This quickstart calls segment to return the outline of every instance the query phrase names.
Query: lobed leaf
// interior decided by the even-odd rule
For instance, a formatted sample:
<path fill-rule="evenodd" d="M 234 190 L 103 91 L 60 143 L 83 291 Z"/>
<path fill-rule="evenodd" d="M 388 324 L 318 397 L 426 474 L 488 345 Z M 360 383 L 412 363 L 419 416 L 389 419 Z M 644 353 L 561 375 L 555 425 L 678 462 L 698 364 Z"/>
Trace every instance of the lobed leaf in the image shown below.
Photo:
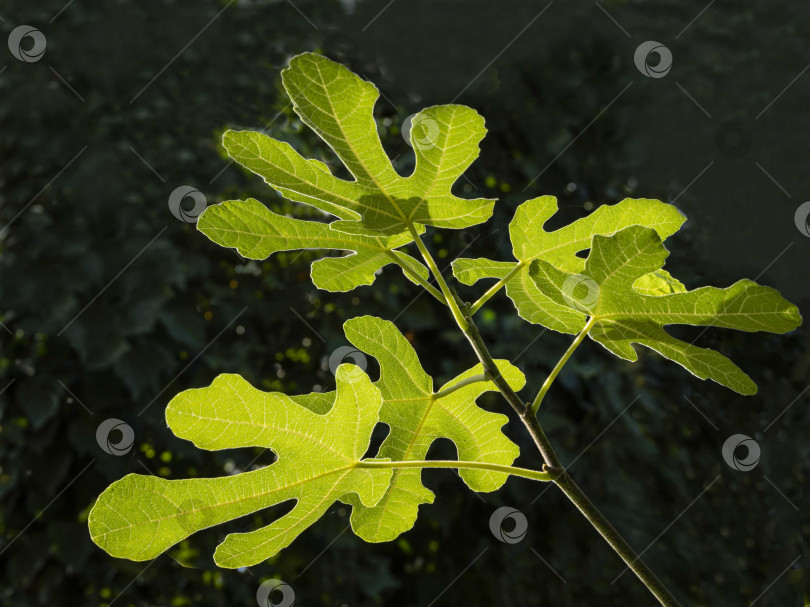
<path fill-rule="evenodd" d="M 391 428 L 380 449 L 378 456 L 397 461 L 424 460 L 432 443 L 439 438 L 447 438 L 455 443 L 460 460 L 511 465 L 520 452 L 518 448 L 500 430 L 509 419 L 504 415 L 488 412 L 478 407 L 474 401 L 484 392 L 498 390 L 492 382 L 484 381 L 468 384 L 444 396 L 439 393 L 466 379 L 484 372 L 480 364 L 454 378 L 439 390 L 434 392 L 432 378 L 424 371 L 412 346 L 392 323 L 374 317 L 366 316 L 349 320 L 343 325 L 347 338 L 358 348 L 375 357 L 380 364 L 380 380 L 375 383 L 384 398 L 379 419 Z M 434 494 L 421 483 L 421 469 L 396 469 L 382 499 L 372 505 L 355 504 L 351 519 L 354 532 L 369 542 L 390 541 L 411 528 L 417 519 L 419 505 L 433 502 Z M 464 469 L 459 471 L 462 479 L 473 491 L 490 492 L 500 488 L 507 479 L 507 474 L 491 471 Z M 502 360 L 496 362 L 502 374 L 516 391 L 523 387 L 525 379 L 519 369 Z"/>
<path fill-rule="evenodd" d="M 711 379 L 741 394 L 756 394 L 754 381 L 730 360 L 718 352 L 698 347 L 673 337 L 664 330 L 664 326 L 675 324 L 722 327 L 751 332 L 760 331 L 784 334 L 802 324 L 798 308 L 786 300 L 775 290 L 743 279 L 728 288 L 703 287 L 688 292 L 677 280 L 669 294 L 650 296 L 633 286 L 640 278 L 659 271 L 669 254 L 656 230 L 641 226 L 631 226 L 611 236 L 594 236 L 592 247 L 581 274 L 563 271 L 544 260 L 533 260 L 529 273 L 541 293 L 557 305 L 566 307 L 577 320 L 573 327 L 577 332 L 585 326 L 587 316 L 594 321 L 589 336 L 619 357 L 633 361 L 638 358 L 633 343 L 644 345 L 679 364 L 701 379 Z"/>
<path fill-rule="evenodd" d="M 391 263 L 404 264 L 415 274 L 427 279 L 429 270 L 419 261 L 396 248 L 413 241 L 409 233 L 390 236 L 367 236 L 346 234 L 331 229 L 328 223 L 295 219 L 274 213 L 255 199 L 222 202 L 208 207 L 198 218 L 197 228 L 219 246 L 232 248 L 245 258 L 262 260 L 277 252 L 301 249 L 322 249 L 351 251 L 350 256 L 328 257 L 313 262 L 311 270 L 312 281 L 316 287 L 333 292 L 349 291 L 359 286 L 372 284 L 381 268 Z"/>
<path fill-rule="evenodd" d="M 310 395 L 297 400 L 280 393 L 268 393 L 256 389 L 238 375 L 219 375 L 209 387 L 184 391 L 171 400 L 165 415 L 169 426 L 176 435 L 207 451 L 258 446 L 273 450 L 279 459 L 267 467 L 226 477 L 177 480 L 131 474 L 112 484 L 101 494 L 88 517 L 92 541 L 114 556 L 136 560 L 152 559 L 194 532 L 295 499 L 294 509 L 268 525 L 252 532 L 229 534 L 214 553 L 217 565 L 229 568 L 249 566 L 275 555 L 324 514 L 335 501 L 348 502 L 351 493 L 357 497 L 350 503 L 372 506 L 383 496 L 393 474 L 390 469 L 355 469 L 367 448 L 381 405 L 380 392 L 357 366 L 342 364 L 337 371 L 337 384 L 328 412 L 316 413 L 312 409 L 323 410 L 326 401 L 322 395 Z"/>
<path fill-rule="evenodd" d="M 368 236 L 389 236 L 408 231 L 410 225 L 417 224 L 448 228 L 462 228 L 484 222 L 492 215 L 494 199 L 466 200 L 451 194 L 451 187 L 478 155 L 480 141 L 486 133 L 483 118 L 472 109 L 458 105 L 435 106 L 423 110 L 413 118 L 410 136 L 416 157 L 415 170 L 405 178 L 395 171 L 381 144 L 373 114 L 373 108 L 379 96 L 377 88 L 339 64 L 319 55 L 307 53 L 294 57 L 282 74 L 282 82 L 299 117 L 327 143 L 354 178 L 352 182 L 335 177 L 321 161 L 304 159 L 289 145 L 258 132 L 229 131 L 224 134 L 223 144 L 233 159 L 260 176 L 270 185 L 290 200 L 308 204 L 337 217 L 330 225 L 332 230 Z"/>
<path fill-rule="evenodd" d="M 589 215 L 555 231 L 546 231 L 544 225 L 558 210 L 557 199 L 552 196 L 543 196 L 525 202 L 519 206 L 509 227 L 515 262 L 501 262 L 484 259 L 458 259 L 453 262 L 453 273 L 462 284 L 470 285 L 484 278 L 507 279 L 506 293 L 514 303 L 519 315 L 527 321 L 564 333 L 576 333 L 580 324 L 578 315 L 544 295 L 535 285 L 529 275 L 530 263 L 536 259 L 541 259 L 564 272 L 580 272 L 585 262 L 577 254 L 590 248 L 594 235 L 610 235 L 632 225 L 644 225 L 653 229 L 664 239 L 676 232 L 686 219 L 674 206 L 656 200 L 642 199 L 626 199 L 614 205 L 602 205 Z M 644 278 L 642 287 L 647 292 L 667 292 L 675 286 L 668 274 L 660 273 Z"/>

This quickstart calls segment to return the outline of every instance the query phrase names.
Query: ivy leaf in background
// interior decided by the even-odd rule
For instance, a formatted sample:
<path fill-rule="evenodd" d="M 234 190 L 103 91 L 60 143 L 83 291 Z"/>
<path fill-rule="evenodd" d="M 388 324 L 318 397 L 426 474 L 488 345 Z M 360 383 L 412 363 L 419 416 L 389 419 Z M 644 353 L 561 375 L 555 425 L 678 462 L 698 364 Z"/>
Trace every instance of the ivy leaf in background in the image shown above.
<path fill-rule="evenodd" d="M 469 285 L 486 278 L 506 279 L 506 293 L 512 300 L 520 316 L 528 321 L 563 333 L 576 333 L 581 328 L 580 315 L 544 295 L 529 277 L 529 266 L 534 259 L 542 259 L 563 272 L 579 272 L 586 262 L 576 254 L 590 248 L 593 235 L 610 235 L 631 225 L 644 225 L 654 229 L 663 240 L 676 232 L 686 219 L 674 206 L 650 199 L 626 199 L 614 205 L 602 205 L 589 215 L 553 232 L 546 231 L 544 225 L 558 210 L 557 199 L 552 196 L 543 196 L 525 202 L 519 206 L 509 227 L 514 256 L 518 262 L 505 262 L 482 259 L 461 258 L 453 262 L 453 273 L 460 282 Z M 644 287 L 649 293 L 670 293 L 683 287 L 661 269 L 654 275 L 643 277 Z"/>
<path fill-rule="evenodd" d="M 312 281 L 316 287 L 333 292 L 349 291 L 359 286 L 372 284 L 379 269 L 393 262 L 409 268 L 404 274 L 410 279 L 409 272 L 428 279 L 428 269 L 417 260 L 396 248 L 412 241 L 410 233 L 391 236 L 367 236 L 342 233 L 331 229 L 328 223 L 295 219 L 276 214 L 255 199 L 224 202 L 208 207 L 199 218 L 197 228 L 219 246 L 234 248 L 245 258 L 262 260 L 277 252 L 300 249 L 327 249 L 353 251 L 350 255 L 339 257 L 328 257 L 313 262 L 311 270 Z"/>
<path fill-rule="evenodd" d="M 355 467 L 367 449 L 381 404 L 380 392 L 357 366 L 342 364 L 337 371 L 337 387 L 329 413 L 318 414 L 306 406 L 311 401 L 316 409 L 324 408 L 320 394 L 298 400 L 279 393 L 260 392 L 238 375 L 219 375 L 210 387 L 183 391 L 170 402 L 166 414 L 168 425 L 177 436 L 191 441 L 199 448 L 213 450 L 249 447 L 271 448 L 278 456 L 277 462 L 263 468 L 226 477 L 168 480 L 153 476 L 130 474 L 104 490 L 90 513 L 89 523 L 92 540 L 113 556 L 138 560 L 152 559 L 193 533 L 295 498 L 296 506 L 287 514 L 257 531 L 228 535 L 216 550 L 215 561 L 221 567 L 234 568 L 258 563 L 278 553 L 326 512 L 336 500 L 347 502 L 349 493 L 357 495 L 353 503 L 372 506 L 384 495 L 392 474 L 391 469 L 360 469 Z"/>
<path fill-rule="evenodd" d="M 743 395 L 755 394 L 757 389 L 753 380 L 725 356 L 715 351 L 698 347 L 673 337 L 664 330 L 665 325 L 678 324 L 722 327 L 751 332 L 760 331 L 784 333 L 800 326 L 801 318 L 797 307 L 787 301 L 775 290 L 743 279 L 728 288 L 702 287 L 689 292 L 684 290 L 665 295 L 651 296 L 638 292 L 633 285 L 639 278 L 659 270 L 669 254 L 656 230 L 640 226 L 631 226 L 611 236 L 594 236 L 592 247 L 581 274 L 564 272 L 545 260 L 532 261 L 529 273 L 540 292 L 560 306 L 565 306 L 576 322 L 573 328 L 578 332 L 590 323 L 590 337 L 621 358 L 632 361 L 638 360 L 633 344 L 637 343 L 652 349 L 682 366 L 701 379 L 711 379 Z"/>
<path fill-rule="evenodd" d="M 483 118 L 472 109 L 458 105 L 435 106 L 423 110 L 413 117 L 410 138 L 416 157 L 415 170 L 405 178 L 395 171 L 381 144 L 373 114 L 379 92 L 373 84 L 362 79 L 343 66 L 317 54 L 306 53 L 294 57 L 282 74 L 282 82 L 298 116 L 326 142 L 355 179 L 351 182 L 334 176 L 323 162 L 305 159 L 288 144 L 254 131 L 227 131 L 223 137 L 223 145 L 234 160 L 264 178 L 266 182 L 290 200 L 308 204 L 337 217 L 330 227 L 340 232 L 374 236 L 390 236 L 409 231 L 413 224 L 450 228 L 463 228 L 486 221 L 492 214 L 494 199 L 460 199 L 451 193 L 452 186 L 479 154 L 478 144 L 486 132 Z"/>
<path fill-rule="evenodd" d="M 396 461 L 424 460 L 431 445 L 438 438 L 448 438 L 455 443 L 460 460 L 511 465 L 519 453 L 519 448 L 500 431 L 508 419 L 505 415 L 485 411 L 476 405 L 476 399 L 485 392 L 497 389 L 491 381 L 480 381 L 468 384 L 443 396 L 443 392 L 484 372 L 480 364 L 454 378 L 437 391 L 433 390 L 433 379 L 424 371 L 414 349 L 393 323 L 369 316 L 346 320 L 344 330 L 349 341 L 361 350 L 375 357 L 380 364 L 380 378 L 376 384 L 384 398 L 379 420 L 389 425 L 390 431 L 380 449 L 379 456 Z M 433 502 L 435 495 L 421 483 L 421 469 L 395 469 L 389 488 L 379 502 L 370 506 L 355 501 L 351 519 L 354 532 L 367 541 L 374 542 L 390 541 L 411 528 L 417 519 L 419 505 Z M 460 476 L 473 491 L 490 492 L 500 488 L 507 479 L 507 474 L 483 470 L 461 469 Z M 501 372 L 515 391 L 523 387 L 525 379 L 521 371 L 506 361 L 495 361 Z"/>

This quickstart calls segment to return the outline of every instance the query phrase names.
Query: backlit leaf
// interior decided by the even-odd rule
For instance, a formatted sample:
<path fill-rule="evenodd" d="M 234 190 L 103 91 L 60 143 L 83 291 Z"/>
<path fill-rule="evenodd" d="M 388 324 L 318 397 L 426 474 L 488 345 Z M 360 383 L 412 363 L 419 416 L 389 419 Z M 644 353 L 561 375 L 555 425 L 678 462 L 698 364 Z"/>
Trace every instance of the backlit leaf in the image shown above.
<path fill-rule="evenodd" d="M 539 291 L 529 276 L 529 266 L 534 259 L 541 259 L 566 272 L 580 272 L 585 262 L 576 254 L 588 250 L 595 235 L 610 235 L 631 225 L 644 225 L 654 229 L 663 240 L 679 229 L 686 218 L 673 206 L 656 200 L 640 199 L 626 199 L 614 205 L 602 205 L 588 216 L 554 231 L 546 231 L 544 225 L 558 210 L 557 199 L 552 196 L 543 196 L 524 202 L 517 210 L 509 228 L 515 262 L 501 262 L 484 259 L 457 259 L 453 264 L 453 273 L 460 282 L 469 285 L 486 278 L 502 279 L 511 276 L 506 284 L 506 293 L 512 300 L 520 316 L 529 321 L 564 333 L 576 333 L 580 324 L 578 315 L 572 313 L 569 308 L 559 305 Z M 649 292 L 656 291 L 666 292 L 675 286 L 661 274 L 644 278 L 643 288 Z"/>
<path fill-rule="evenodd" d="M 660 270 L 669 254 L 655 230 L 640 226 L 631 226 L 611 236 L 595 236 L 591 250 L 581 273 L 563 272 L 542 259 L 531 263 L 530 275 L 540 291 L 558 305 L 566 307 L 577 320 L 574 330 L 582 330 L 589 316 L 596 322 L 588 335 L 621 358 L 636 361 L 637 354 L 632 344 L 641 344 L 680 364 L 701 379 L 711 379 L 741 394 L 756 394 L 756 384 L 729 359 L 715 351 L 698 347 L 673 337 L 664 330 L 664 326 L 676 324 L 722 327 L 751 332 L 762 331 L 782 334 L 802 324 L 799 311 L 776 291 L 748 280 L 741 280 L 727 288 L 703 287 L 687 292 L 678 282 L 671 294 L 651 296 L 635 289 L 634 284 L 639 278 Z"/>
<path fill-rule="evenodd" d="M 339 64 L 319 55 L 307 53 L 294 57 L 282 74 L 283 84 L 300 119 L 327 143 L 355 179 L 351 181 L 335 177 L 321 161 L 305 159 L 289 145 L 258 132 L 246 131 L 227 131 L 222 142 L 232 158 L 258 175 L 288 199 L 308 204 L 339 218 L 330 228 L 343 232 L 373 236 L 407 233 L 409 223 L 449 228 L 462 228 L 484 222 L 491 216 L 494 200 L 486 199 L 466 200 L 451 194 L 451 187 L 478 155 L 480 141 L 486 133 L 483 118 L 470 108 L 458 105 L 435 106 L 422 110 L 413 118 L 410 136 L 416 157 L 416 167 L 410 176 L 401 176 L 394 169 L 381 144 L 373 114 L 373 108 L 379 96 L 377 88 Z"/>
<path fill-rule="evenodd" d="M 511 465 L 519 452 L 518 447 L 505 436 L 501 429 L 508 419 L 505 415 L 488 412 L 478 407 L 475 401 L 483 392 L 497 390 L 492 382 L 484 381 L 469 384 L 442 397 L 438 394 L 463 380 L 482 373 L 480 364 L 454 378 L 438 390 L 434 390 L 432 378 L 424 371 L 412 346 L 391 322 L 366 316 L 349 320 L 343 325 L 347 338 L 359 349 L 375 357 L 381 366 L 380 380 L 375 384 L 384 396 L 379 420 L 389 425 L 390 432 L 380 448 L 379 457 L 397 461 L 424 460 L 431 445 L 437 438 L 448 438 L 454 442 L 461 460 Z M 380 542 L 391 540 L 411 528 L 416 520 L 419 505 L 433 502 L 434 494 L 421 483 L 421 469 L 396 469 L 384 497 L 373 506 L 356 504 L 352 514 L 352 524 L 356 533 L 368 541 Z M 498 472 L 464 469 L 459 471 L 461 477 L 471 489 L 481 492 L 494 491 L 503 485 L 508 476 Z M 502 360 L 496 362 L 502 374 L 516 391 L 523 387 L 526 379 L 517 368 Z"/>
<path fill-rule="evenodd" d="M 302 531 L 319 519 L 335 501 L 348 502 L 350 493 L 357 496 L 351 503 L 373 506 L 384 494 L 392 476 L 391 469 L 359 469 L 354 467 L 366 452 L 381 404 L 380 392 L 357 366 L 343 364 L 337 370 L 337 386 L 329 411 L 319 415 L 311 410 L 306 399 L 299 402 L 283 394 L 258 391 L 238 375 L 219 375 L 210 387 L 183 391 L 170 402 L 166 414 L 168 425 L 177 436 L 191 441 L 200 449 L 215 450 L 249 447 L 272 449 L 279 459 L 265 468 L 224 477 L 171 480 L 131 473 L 104 490 L 90 513 L 89 523 L 92 540 L 113 556 L 139 560 L 151 559 L 193 533 L 289 500 L 296 500 L 295 508 L 272 523 L 253 532 L 229 534 L 215 552 L 217 565 L 230 568 L 247 566 L 266 560 L 291 543 Z M 319 395 L 310 400 L 316 409 L 323 408 L 324 400 Z"/>
<path fill-rule="evenodd" d="M 424 279 L 428 277 L 428 269 L 414 258 L 396 249 L 412 240 L 409 234 L 389 236 L 368 236 L 345 234 L 331 229 L 328 223 L 295 219 L 276 214 L 255 199 L 222 202 L 207 208 L 199 218 L 197 225 L 199 230 L 219 245 L 236 249 L 241 256 L 251 259 L 264 260 L 275 252 L 302 249 L 326 249 L 351 251 L 350 256 L 328 257 L 313 262 L 311 272 L 312 280 L 316 287 L 330 291 L 348 291 L 362 285 L 372 284 L 379 269 L 398 260 Z"/>

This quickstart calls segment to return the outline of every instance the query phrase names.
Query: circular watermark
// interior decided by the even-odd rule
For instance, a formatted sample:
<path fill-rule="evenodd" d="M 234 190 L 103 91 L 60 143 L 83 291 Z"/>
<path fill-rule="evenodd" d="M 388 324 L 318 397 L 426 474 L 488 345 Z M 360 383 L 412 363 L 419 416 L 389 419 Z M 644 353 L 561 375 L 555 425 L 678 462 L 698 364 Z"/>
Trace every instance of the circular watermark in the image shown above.
<path fill-rule="evenodd" d="M 643 75 L 655 79 L 662 78 L 668 74 L 672 66 L 673 58 L 671 51 L 664 45 L 656 41 L 651 40 L 642 43 L 638 46 L 634 54 L 634 61 L 637 68 Z M 658 59 L 651 64 L 650 61 L 650 55 L 656 55 Z"/>
<path fill-rule="evenodd" d="M 124 421 L 113 417 L 102 422 L 97 428 L 96 437 L 99 447 L 107 454 L 118 456 L 126 455 L 132 448 L 134 444 L 135 436 L 133 429 Z M 120 439 L 115 443 L 111 438 L 111 434 L 116 431 L 120 433 Z"/>
<path fill-rule="evenodd" d="M 797 228 L 803 236 L 810 237 L 810 200 L 800 205 L 797 209 L 794 216 L 795 224 Z"/>
<path fill-rule="evenodd" d="M 729 121 L 721 124 L 716 130 L 714 134 L 714 138 L 715 144 L 719 151 L 728 157 L 733 158 L 741 158 L 745 156 L 751 148 L 753 140 L 753 133 L 742 123 L 738 121 Z"/>
<path fill-rule="evenodd" d="M 472 233 L 465 230 L 460 232 L 459 235 L 461 240 L 465 246 L 469 246 L 473 244 L 479 237 L 479 235 L 475 235 Z"/>
<path fill-rule="evenodd" d="M 261 583 L 257 591 L 256 596 L 257 602 L 260 607 L 292 607 L 295 603 L 295 593 L 290 585 L 281 580 L 275 579 L 270 579 Z"/>
<path fill-rule="evenodd" d="M 489 528 L 495 538 L 504 543 L 509 544 L 517 544 L 526 536 L 528 528 L 528 522 L 526 516 L 521 512 L 513 507 L 503 506 L 494 511 L 489 520 Z M 504 529 L 504 523 L 508 520 L 513 521 L 513 527 L 509 530 Z"/>
<path fill-rule="evenodd" d="M 564 282 L 561 288 L 561 292 L 568 304 L 582 311 L 589 312 L 598 301 L 600 294 L 600 287 L 596 282 L 588 276 L 583 274 L 575 274 L 568 277 Z"/>
<path fill-rule="evenodd" d="M 752 438 L 743 434 L 734 434 L 725 441 L 722 448 L 722 454 L 725 461 L 731 468 L 740 471 L 748 471 L 752 470 L 758 465 L 761 454 L 761 450 L 759 444 Z M 742 447 L 748 450 L 744 457 L 737 457 L 737 450 Z"/>
<path fill-rule="evenodd" d="M 401 128 L 401 133 L 406 143 L 415 149 L 426 150 L 435 146 L 440 134 L 440 128 L 437 121 L 421 113 L 409 115 L 403 122 Z"/>
<path fill-rule="evenodd" d="M 204 211 L 207 205 L 207 201 L 205 195 L 197 189 L 191 186 L 184 185 L 178 187 L 172 191 L 169 197 L 168 202 L 169 209 L 176 218 L 187 223 L 196 223 L 200 214 Z M 187 210 L 182 207 L 182 201 L 187 198 L 191 198 L 194 204 L 192 208 Z"/>
<path fill-rule="evenodd" d="M 20 61 L 27 63 L 34 63 L 40 60 L 44 55 L 47 44 L 45 35 L 37 28 L 27 25 L 20 25 L 11 32 L 8 38 L 8 47 L 12 55 Z M 30 48 L 24 48 L 27 44 L 27 40 L 31 40 Z"/>
<path fill-rule="evenodd" d="M 344 382 L 353 383 L 363 376 L 367 367 L 367 359 L 363 352 L 352 346 L 341 346 L 331 353 L 328 364 L 330 371 L 334 374 L 336 378 Z M 343 364 L 347 359 L 355 364 Z"/>

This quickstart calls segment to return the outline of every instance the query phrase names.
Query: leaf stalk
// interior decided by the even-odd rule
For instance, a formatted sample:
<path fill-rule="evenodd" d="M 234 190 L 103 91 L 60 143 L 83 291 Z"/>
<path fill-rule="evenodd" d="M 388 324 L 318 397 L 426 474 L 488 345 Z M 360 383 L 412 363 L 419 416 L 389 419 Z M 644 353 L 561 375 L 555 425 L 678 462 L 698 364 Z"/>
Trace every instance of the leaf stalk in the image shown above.
<path fill-rule="evenodd" d="M 531 406 L 532 415 L 536 415 L 543 400 L 558 374 L 593 327 L 596 321 L 595 317 L 589 317 L 586 324 L 557 363 L 548 376 L 541 387 Z"/>
<path fill-rule="evenodd" d="M 528 263 L 525 261 L 520 261 L 506 275 L 486 291 L 470 308 L 469 315 L 474 315 L 487 301 L 505 286 L 507 282 L 523 268 Z"/>
<path fill-rule="evenodd" d="M 441 292 L 416 273 L 404 263 L 400 259 L 392 250 L 386 250 L 387 255 L 396 263 L 400 266 L 404 273 L 414 282 L 421 286 L 441 303 L 446 305 L 447 303 L 445 298 Z"/>
<path fill-rule="evenodd" d="M 464 317 L 453 294 L 449 288 L 432 256 L 422 240 L 420 235 L 416 230 L 412 222 L 408 222 L 408 228 L 422 256 L 436 280 L 441 290 L 457 324 L 465 331 L 467 327 L 467 322 Z"/>
<path fill-rule="evenodd" d="M 391 468 L 395 469 L 416 468 L 443 468 L 483 470 L 504 473 L 534 480 L 547 482 L 552 480 L 552 475 L 548 472 L 484 462 L 451 460 L 429 460 L 395 461 L 361 460 L 353 467 L 358 468 Z"/>
<path fill-rule="evenodd" d="M 445 389 L 435 393 L 432 396 L 432 400 L 437 400 L 449 395 L 458 390 L 469 385 L 476 383 L 489 381 L 487 374 L 483 373 L 468 377 Z"/>

